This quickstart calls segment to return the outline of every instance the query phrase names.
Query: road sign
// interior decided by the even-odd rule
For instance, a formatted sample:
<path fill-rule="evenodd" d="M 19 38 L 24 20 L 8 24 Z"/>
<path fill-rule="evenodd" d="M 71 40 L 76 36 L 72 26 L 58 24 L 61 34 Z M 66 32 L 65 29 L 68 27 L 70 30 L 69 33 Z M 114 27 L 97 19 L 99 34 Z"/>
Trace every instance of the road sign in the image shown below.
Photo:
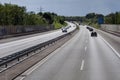
<path fill-rule="evenodd" d="M 98 24 L 104 24 L 104 18 L 103 17 L 99 17 L 98 20 Z"/>

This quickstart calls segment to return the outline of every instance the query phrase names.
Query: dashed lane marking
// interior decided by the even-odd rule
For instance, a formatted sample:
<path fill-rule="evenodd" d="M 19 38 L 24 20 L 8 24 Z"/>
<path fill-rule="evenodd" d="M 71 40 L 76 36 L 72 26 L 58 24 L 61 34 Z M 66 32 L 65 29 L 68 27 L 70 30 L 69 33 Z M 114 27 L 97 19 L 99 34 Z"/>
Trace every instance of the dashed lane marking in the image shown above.
<path fill-rule="evenodd" d="M 85 61 L 83 59 L 81 65 L 80 70 L 82 71 L 83 70 Z"/>

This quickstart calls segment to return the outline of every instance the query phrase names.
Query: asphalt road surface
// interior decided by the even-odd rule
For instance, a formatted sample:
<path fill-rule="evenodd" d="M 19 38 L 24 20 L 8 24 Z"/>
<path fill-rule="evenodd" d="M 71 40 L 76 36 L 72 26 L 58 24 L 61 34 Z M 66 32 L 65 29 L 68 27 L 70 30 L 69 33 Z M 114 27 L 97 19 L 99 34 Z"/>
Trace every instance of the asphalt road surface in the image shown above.
<path fill-rule="evenodd" d="M 19 36 L 13 37 L 2 39 L 0 39 L 0 44 L 6 43 L 19 40 L 32 37 L 37 36 L 38 36 L 50 33 L 57 31 L 58 30 L 52 30 L 50 31 L 44 32 L 31 34 L 27 35 Z"/>
<path fill-rule="evenodd" d="M 35 65 L 37 66 L 32 68 L 31 69 L 24 73 L 22 74 L 27 76 L 23 76 L 21 80 L 120 80 L 120 59 L 118 55 L 117 56 L 115 50 L 112 49 L 103 39 L 99 34 L 98 37 L 92 37 L 90 36 L 90 32 L 87 30 L 85 26 L 80 26 L 80 30 L 72 39 L 67 42 L 61 47 L 52 53 L 44 60 Z"/>
<path fill-rule="evenodd" d="M 116 51 L 120 53 L 120 37 L 116 36 L 112 34 L 110 34 L 101 30 L 97 30 L 97 31 L 102 37 L 106 39 L 107 42 L 109 42 L 109 44 L 113 46 L 116 50 Z"/>
<path fill-rule="evenodd" d="M 21 51 L 28 48 L 36 45 L 50 40 L 62 35 L 66 34 L 67 33 L 63 33 L 62 30 L 58 30 L 47 34 L 35 36 L 23 39 L 12 41 L 9 42 L 9 41 L 5 43 L 1 43 L 0 46 L 0 58 L 4 57 L 11 54 Z M 72 26 L 67 30 L 68 32 L 72 31 L 76 28 L 74 24 L 70 23 L 68 24 Z"/>

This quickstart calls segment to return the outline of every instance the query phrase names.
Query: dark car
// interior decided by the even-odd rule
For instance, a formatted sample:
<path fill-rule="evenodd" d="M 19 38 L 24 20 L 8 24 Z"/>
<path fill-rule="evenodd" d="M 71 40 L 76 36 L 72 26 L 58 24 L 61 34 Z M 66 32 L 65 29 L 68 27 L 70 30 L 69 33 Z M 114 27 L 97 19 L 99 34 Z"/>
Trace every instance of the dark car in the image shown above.
<path fill-rule="evenodd" d="M 88 29 L 91 27 L 86 27 Z"/>
<path fill-rule="evenodd" d="M 89 31 L 93 31 L 93 28 L 90 28 Z"/>
<path fill-rule="evenodd" d="M 97 32 L 91 32 L 91 37 L 97 37 Z"/>
<path fill-rule="evenodd" d="M 85 27 L 90 31 L 93 31 L 93 28 L 89 27 Z"/>
<path fill-rule="evenodd" d="M 66 28 L 62 28 L 62 32 L 67 32 L 67 29 Z"/>

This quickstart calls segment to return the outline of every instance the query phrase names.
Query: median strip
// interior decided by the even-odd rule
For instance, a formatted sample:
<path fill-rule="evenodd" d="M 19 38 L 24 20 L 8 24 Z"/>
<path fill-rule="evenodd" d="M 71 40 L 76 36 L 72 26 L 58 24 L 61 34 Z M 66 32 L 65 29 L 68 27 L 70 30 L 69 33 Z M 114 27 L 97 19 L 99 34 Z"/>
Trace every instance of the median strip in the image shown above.
<path fill-rule="evenodd" d="M 42 49 L 38 47 L 34 48 L 38 50 L 38 51 L 33 50 L 35 51 L 31 53 L 35 53 L 29 57 L 30 54 L 25 53 L 27 54 L 24 56 L 29 56 L 28 58 L 27 58 L 22 61 L 21 62 L 20 58 L 18 58 L 19 62 L 19 63 L 16 64 L 10 67 L 9 67 L 1 72 L 0 73 L 0 77 L 2 80 L 12 80 L 18 76 L 31 67 L 40 61 L 54 51 L 58 48 L 62 46 L 60 45 L 62 45 L 71 38 L 77 33 L 77 30 L 74 31 L 69 34 L 70 33 L 66 34 L 60 38 L 59 38 L 51 43 L 49 44 L 48 42 L 47 46 L 48 47 L 42 46 L 46 48 L 44 49 Z M 33 68 L 32 72 L 34 70 Z M 7 76 L 7 79 L 6 78 Z"/>

